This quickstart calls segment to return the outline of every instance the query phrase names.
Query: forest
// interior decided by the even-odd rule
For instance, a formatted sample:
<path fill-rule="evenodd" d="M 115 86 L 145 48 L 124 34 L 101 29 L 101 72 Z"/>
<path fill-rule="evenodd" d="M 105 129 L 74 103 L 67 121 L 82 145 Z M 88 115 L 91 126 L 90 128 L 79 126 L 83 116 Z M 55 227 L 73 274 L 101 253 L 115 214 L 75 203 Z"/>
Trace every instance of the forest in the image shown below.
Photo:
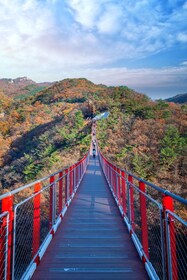
<path fill-rule="evenodd" d="M 100 148 L 106 157 L 121 167 L 143 178 L 186 198 L 187 194 L 186 190 L 187 150 L 187 105 L 168 102 L 161 100 L 153 101 L 145 95 L 136 92 L 126 86 L 114 87 L 108 87 L 102 84 L 96 85 L 83 78 L 79 79 L 67 79 L 48 85 L 33 86 L 32 83 L 28 85 L 25 91 L 21 90 L 14 93 L 8 94 L 5 87 L 0 89 L 0 162 L 1 166 L 0 177 L 0 193 L 16 188 L 53 172 L 71 165 L 83 156 L 89 148 L 90 142 L 91 123 L 90 119 L 96 115 L 105 111 L 110 111 L 108 119 L 97 121 L 97 136 Z"/>

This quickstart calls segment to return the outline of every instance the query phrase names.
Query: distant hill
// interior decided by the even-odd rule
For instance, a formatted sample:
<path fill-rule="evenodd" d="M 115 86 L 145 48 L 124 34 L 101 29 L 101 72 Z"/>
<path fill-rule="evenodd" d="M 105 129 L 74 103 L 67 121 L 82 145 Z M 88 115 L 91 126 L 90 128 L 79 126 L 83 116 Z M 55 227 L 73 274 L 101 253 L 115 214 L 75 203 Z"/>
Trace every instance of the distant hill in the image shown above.
<path fill-rule="evenodd" d="M 7 78 L 0 79 L 0 91 L 4 93 L 6 95 L 13 98 L 18 98 L 19 100 L 19 96 L 22 99 L 28 95 L 32 95 L 41 90 L 53 84 L 48 82 L 41 83 L 37 83 L 34 81 L 26 77 L 19 77 L 15 79 Z"/>
<path fill-rule="evenodd" d="M 179 94 L 173 97 L 165 99 L 165 101 L 170 102 L 179 103 L 180 104 L 187 103 L 187 93 L 183 94 Z"/>

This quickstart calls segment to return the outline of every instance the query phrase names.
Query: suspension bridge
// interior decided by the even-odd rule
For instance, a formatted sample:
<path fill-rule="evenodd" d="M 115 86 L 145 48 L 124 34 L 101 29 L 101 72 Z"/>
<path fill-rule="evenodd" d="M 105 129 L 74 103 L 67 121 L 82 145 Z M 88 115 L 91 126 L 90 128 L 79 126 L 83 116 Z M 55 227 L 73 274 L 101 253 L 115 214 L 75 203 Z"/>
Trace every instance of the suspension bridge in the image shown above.
<path fill-rule="evenodd" d="M 177 209 L 186 209 L 187 203 L 185 199 L 131 174 L 109 162 L 102 154 L 96 144 L 97 155 L 93 159 L 91 150 L 78 162 L 67 168 L 27 185 L 0 196 L 1 205 L 0 220 L 0 279 L 4 280 L 70 279 L 140 279 L 166 279 L 183 280 L 187 279 L 187 222 L 178 213 Z M 95 138 L 95 127 L 93 134 Z"/>

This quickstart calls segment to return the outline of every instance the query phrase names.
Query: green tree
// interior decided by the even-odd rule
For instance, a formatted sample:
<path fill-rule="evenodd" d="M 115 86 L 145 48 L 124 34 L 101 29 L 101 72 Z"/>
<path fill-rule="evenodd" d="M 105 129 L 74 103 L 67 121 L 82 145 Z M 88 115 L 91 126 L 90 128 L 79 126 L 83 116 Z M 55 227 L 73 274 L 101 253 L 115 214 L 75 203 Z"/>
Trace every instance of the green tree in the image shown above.
<path fill-rule="evenodd" d="M 166 166 L 169 167 L 173 164 L 179 155 L 182 154 L 182 151 L 186 144 L 185 138 L 180 136 L 179 130 L 175 126 L 171 125 L 170 124 L 166 130 L 165 135 L 161 141 L 161 152 L 160 150 L 161 156 L 161 163 Z"/>
<path fill-rule="evenodd" d="M 132 161 L 133 168 L 137 175 L 142 178 L 146 179 L 150 178 L 149 177 L 152 173 L 153 163 L 150 157 L 145 154 L 141 154 L 135 153 L 133 158 Z"/>
<path fill-rule="evenodd" d="M 81 110 L 78 110 L 75 114 L 75 124 L 76 128 L 80 128 L 83 127 L 84 122 L 84 118 L 83 114 Z"/>

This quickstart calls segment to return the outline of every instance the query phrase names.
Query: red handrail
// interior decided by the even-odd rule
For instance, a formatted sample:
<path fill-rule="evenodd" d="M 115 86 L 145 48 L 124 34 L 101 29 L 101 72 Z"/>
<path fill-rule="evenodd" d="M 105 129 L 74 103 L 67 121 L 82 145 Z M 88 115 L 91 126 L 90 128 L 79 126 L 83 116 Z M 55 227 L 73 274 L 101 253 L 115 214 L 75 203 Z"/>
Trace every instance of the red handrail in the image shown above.
<path fill-rule="evenodd" d="M 183 279 L 187 278 L 187 272 L 185 260 L 182 256 L 179 258 L 180 252 L 178 246 L 182 250 L 184 250 L 183 245 L 187 240 L 185 232 L 187 231 L 187 222 L 185 221 L 174 212 L 173 201 L 180 202 L 180 207 L 185 207 L 187 204 L 187 200 L 140 178 L 118 167 L 107 159 L 100 151 L 99 156 L 104 173 L 116 202 L 125 221 L 140 256 L 145 264 L 147 271 L 151 278 L 155 276 L 164 279 Z M 147 187 L 157 190 L 162 202 L 158 201 L 145 191 Z M 121 195 L 119 197 L 119 190 L 122 189 Z M 176 235 L 176 225 L 178 232 Z"/>
<path fill-rule="evenodd" d="M 7 280 L 16 278 L 19 279 L 28 273 L 32 273 L 40 261 L 49 243 L 75 194 L 76 191 L 82 179 L 88 163 L 89 153 L 87 153 L 80 161 L 66 169 L 61 170 L 39 180 L 0 196 L 2 214 L 0 214 L 0 247 L 1 251 L 0 256 L 0 276 Z M 108 160 L 99 152 L 100 161 L 107 181 L 126 224 L 133 241 L 151 279 L 159 278 L 162 279 L 187 279 L 187 273 L 185 269 L 184 258 L 180 257 L 182 246 L 186 237 L 187 223 L 175 213 L 173 202 L 177 201 L 183 206 L 187 206 L 187 201 L 184 199 L 136 176 L 118 167 Z M 21 201 L 15 201 L 15 195 L 26 189 L 31 189 L 33 194 Z M 27 252 L 29 247 L 32 253 L 28 263 L 24 258 L 24 251 L 16 245 L 24 242 Z M 162 199 L 158 201 L 147 192 L 148 187 L 158 191 Z M 22 233 L 18 232 L 21 221 Z M 31 235 L 27 235 L 28 227 L 31 231 Z M 45 229 L 41 234 L 41 228 Z M 184 238 L 183 243 L 179 242 Z"/>
<path fill-rule="evenodd" d="M 55 232 L 58 226 L 74 196 L 86 170 L 89 158 L 89 152 L 82 159 L 68 168 L 61 170 L 41 179 L 5 194 L 0 197 L 1 206 L 0 223 L 0 248 L 2 249 L 0 255 L 0 275 L 3 280 L 19 279 L 35 268 L 38 264 L 52 236 Z M 29 191 L 29 196 L 19 201 L 15 200 L 15 195 L 28 189 L 32 191 L 32 195 Z M 24 252 L 17 244 L 22 244 L 28 249 Z M 29 254 L 26 261 L 24 256 L 30 252 L 32 252 L 29 260 Z M 6 223 L 4 213 L 7 213 L 10 219 L 6 218 Z M 6 234 L 6 229 L 8 229 L 8 234 Z M 8 248 L 4 245 L 8 244 Z M 21 224 L 21 232 L 20 229 L 20 222 Z"/>

